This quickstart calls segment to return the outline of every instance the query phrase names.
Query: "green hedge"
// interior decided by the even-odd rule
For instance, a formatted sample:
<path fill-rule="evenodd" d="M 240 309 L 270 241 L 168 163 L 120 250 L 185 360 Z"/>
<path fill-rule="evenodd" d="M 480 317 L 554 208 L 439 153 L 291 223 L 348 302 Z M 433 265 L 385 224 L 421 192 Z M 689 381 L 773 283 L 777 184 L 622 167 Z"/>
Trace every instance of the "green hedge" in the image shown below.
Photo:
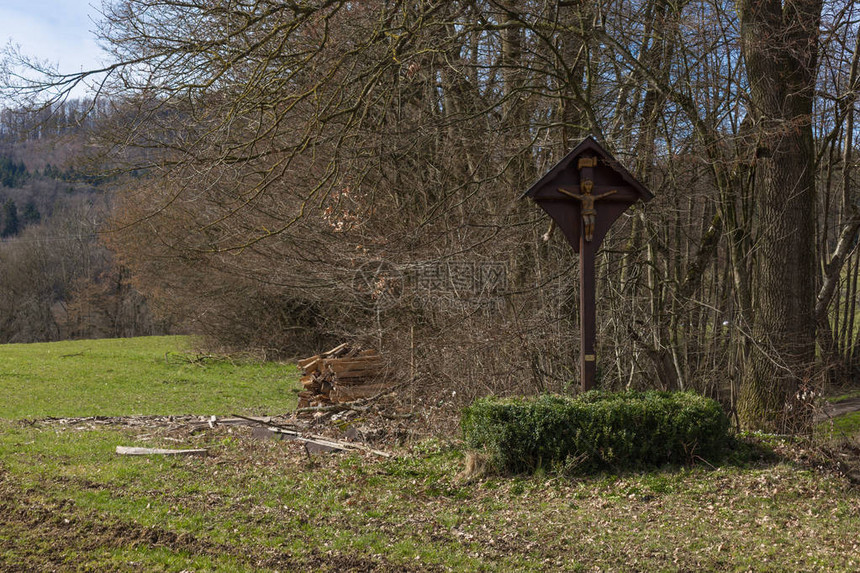
<path fill-rule="evenodd" d="M 592 391 L 574 398 L 546 395 L 534 398 L 482 398 L 464 410 L 462 426 L 468 447 L 485 451 L 496 469 L 519 472 L 562 464 L 580 471 L 611 469 L 634 469 L 670 463 L 688 463 L 699 458 L 712 461 L 719 459 L 729 442 L 729 421 L 718 402 L 692 393 L 655 391 L 614 393 Z"/>

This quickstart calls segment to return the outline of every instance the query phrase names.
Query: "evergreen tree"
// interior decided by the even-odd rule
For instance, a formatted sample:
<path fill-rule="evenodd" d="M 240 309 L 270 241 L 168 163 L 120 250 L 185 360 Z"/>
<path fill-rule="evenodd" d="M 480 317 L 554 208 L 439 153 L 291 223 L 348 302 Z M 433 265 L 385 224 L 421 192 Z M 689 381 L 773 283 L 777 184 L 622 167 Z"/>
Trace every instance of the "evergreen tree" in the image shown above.
<path fill-rule="evenodd" d="M 0 237 L 5 238 L 17 235 L 20 231 L 20 222 L 16 203 L 11 199 L 7 199 L 2 208 L 3 214 L 3 228 L 0 232 Z"/>
<path fill-rule="evenodd" d="M 23 162 L 17 162 L 7 156 L 0 156 L 0 185 L 12 188 L 21 186 L 26 181 L 28 173 L 26 167 Z"/>
<path fill-rule="evenodd" d="M 34 201 L 31 199 L 25 203 L 22 215 L 22 218 L 24 226 L 41 223 L 41 215 Z"/>

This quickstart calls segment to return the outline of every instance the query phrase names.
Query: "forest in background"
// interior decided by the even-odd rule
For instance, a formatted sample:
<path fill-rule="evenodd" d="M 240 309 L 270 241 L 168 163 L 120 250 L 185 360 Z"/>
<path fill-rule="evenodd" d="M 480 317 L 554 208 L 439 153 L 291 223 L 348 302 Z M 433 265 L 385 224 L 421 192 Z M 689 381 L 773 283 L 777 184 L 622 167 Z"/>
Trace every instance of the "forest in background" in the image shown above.
<path fill-rule="evenodd" d="M 161 317 L 186 324 L 224 346 L 261 348 L 274 355 L 306 353 L 345 338 L 380 348 L 423 398 L 456 406 L 483 394 L 573 390 L 578 356 L 576 257 L 558 233 L 542 241 L 549 221 L 518 195 L 590 133 L 654 192 L 656 199 L 619 219 L 598 257 L 599 382 L 602 386 L 694 389 L 724 401 L 745 427 L 792 431 L 822 385 L 849 378 L 858 368 L 856 296 L 858 278 L 855 114 L 857 105 L 860 9 L 851 1 L 665 0 L 540 2 L 528 0 L 320 2 L 121 0 L 106 3 L 98 31 L 116 65 L 66 76 L 13 52 L 3 59 L 4 93 L 33 103 L 48 119 L 73 86 L 88 81 L 102 93 L 87 140 L 85 163 L 117 189 L 103 241 Z"/>
<path fill-rule="evenodd" d="M 92 101 L 70 100 L 52 108 L 51 113 L 30 113 L 23 109 L 7 109 L 0 113 L 0 343 L 39 342 L 69 339 L 138 336 L 165 333 L 170 323 L 153 318 L 144 298 L 132 285 L 128 271 L 120 265 L 98 237 L 110 213 L 112 185 L 108 179 L 79 164 L 87 133 L 95 124 L 98 115 L 91 111 Z"/>

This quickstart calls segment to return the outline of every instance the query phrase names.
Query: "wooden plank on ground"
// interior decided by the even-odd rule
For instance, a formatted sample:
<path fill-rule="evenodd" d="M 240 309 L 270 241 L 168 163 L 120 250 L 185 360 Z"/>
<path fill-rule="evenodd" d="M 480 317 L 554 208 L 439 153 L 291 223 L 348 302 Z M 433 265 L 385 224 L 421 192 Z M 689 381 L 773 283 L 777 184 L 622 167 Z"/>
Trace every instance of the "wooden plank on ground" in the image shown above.
<path fill-rule="evenodd" d="M 271 422 L 271 417 L 267 416 L 263 417 L 255 417 L 251 416 L 245 417 L 232 417 L 218 418 L 213 416 L 211 421 L 213 424 L 224 425 L 245 425 L 256 422 L 259 423 L 267 424 Z"/>
<path fill-rule="evenodd" d="M 172 449 L 150 448 L 117 446 L 115 451 L 119 455 L 130 455 L 134 456 L 147 455 L 184 456 L 196 455 L 197 456 L 204 456 L 208 455 L 208 450 L 204 449 L 180 449 L 182 450 Z"/>

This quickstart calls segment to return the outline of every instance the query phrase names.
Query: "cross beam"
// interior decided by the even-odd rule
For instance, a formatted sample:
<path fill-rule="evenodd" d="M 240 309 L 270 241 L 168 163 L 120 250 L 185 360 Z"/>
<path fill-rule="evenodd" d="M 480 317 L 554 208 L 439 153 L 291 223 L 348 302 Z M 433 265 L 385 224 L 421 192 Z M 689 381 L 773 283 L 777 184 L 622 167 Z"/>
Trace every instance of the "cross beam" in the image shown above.
<path fill-rule="evenodd" d="M 548 213 L 580 255 L 579 276 L 580 302 L 580 354 L 579 358 L 581 387 L 583 391 L 591 389 L 595 382 L 597 362 L 596 349 L 596 309 L 595 256 L 600 243 L 611 225 L 625 210 L 638 200 L 648 201 L 654 196 L 615 160 L 612 155 L 596 142 L 592 137 L 588 137 L 522 195 L 532 198 Z"/>

